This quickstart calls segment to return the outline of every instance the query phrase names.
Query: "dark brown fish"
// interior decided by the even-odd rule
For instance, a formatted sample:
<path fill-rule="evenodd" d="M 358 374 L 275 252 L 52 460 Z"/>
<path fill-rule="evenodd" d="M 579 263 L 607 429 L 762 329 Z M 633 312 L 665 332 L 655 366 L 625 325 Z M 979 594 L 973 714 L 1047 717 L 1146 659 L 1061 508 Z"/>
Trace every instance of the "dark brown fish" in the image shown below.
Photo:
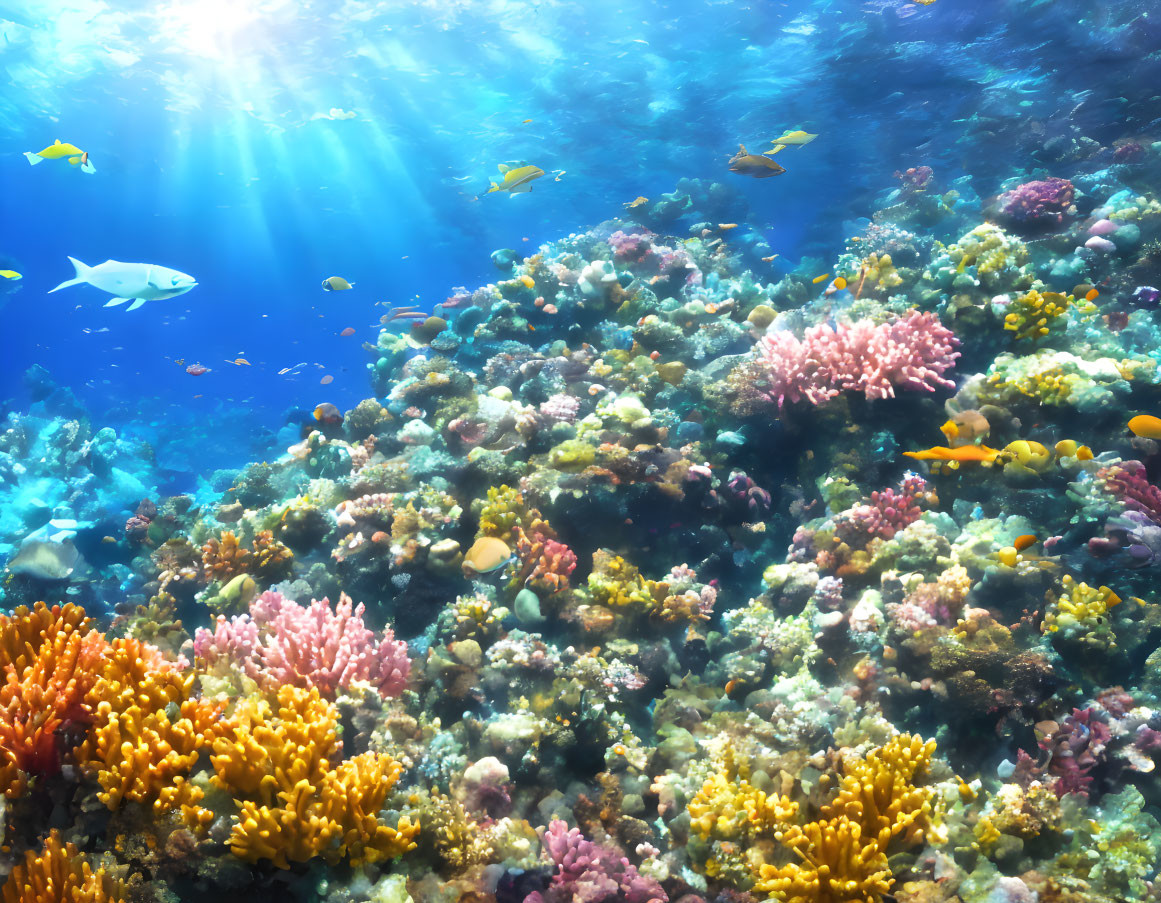
<path fill-rule="evenodd" d="M 743 144 L 739 144 L 740 150 L 729 160 L 729 171 L 757 178 L 764 178 L 784 173 L 785 169 L 768 156 L 750 154 Z"/>

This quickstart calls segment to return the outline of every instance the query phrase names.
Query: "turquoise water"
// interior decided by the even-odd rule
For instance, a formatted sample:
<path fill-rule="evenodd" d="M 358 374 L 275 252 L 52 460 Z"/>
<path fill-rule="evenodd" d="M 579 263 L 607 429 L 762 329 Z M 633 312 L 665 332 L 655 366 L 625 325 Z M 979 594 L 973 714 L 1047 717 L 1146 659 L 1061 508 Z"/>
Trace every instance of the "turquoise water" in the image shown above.
<path fill-rule="evenodd" d="M 419 903 L 908 903 L 1156 901 L 1161 853 L 1161 598 L 1161 88 L 1161 17 L 1145 0 L 797 0 L 747 3 L 204 0 L 0 2 L 0 588 L 0 902 L 264 900 Z"/>

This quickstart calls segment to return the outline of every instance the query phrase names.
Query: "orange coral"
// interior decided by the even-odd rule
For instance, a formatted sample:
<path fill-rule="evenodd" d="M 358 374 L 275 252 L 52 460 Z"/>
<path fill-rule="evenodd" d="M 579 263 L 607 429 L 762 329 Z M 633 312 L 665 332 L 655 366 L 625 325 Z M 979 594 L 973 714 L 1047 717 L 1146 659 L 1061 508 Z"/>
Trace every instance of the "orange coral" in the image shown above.
<path fill-rule="evenodd" d="M 252 555 L 250 551 L 242 547 L 236 534 L 231 531 L 224 531 L 219 538 L 210 538 L 202 547 L 202 562 L 206 579 L 226 582 L 242 573 L 251 573 L 253 569 Z"/>
<path fill-rule="evenodd" d="M 22 605 L 10 616 L 0 616 L 0 661 L 6 681 L 0 691 L 0 788 L 9 798 L 22 794 L 28 774 L 51 775 L 59 771 L 60 761 L 57 732 L 67 722 L 83 720 L 87 713 L 83 698 L 97 677 L 96 670 L 106 645 L 103 635 L 92 630 L 82 608 L 72 605 L 48 607 L 38 602 L 32 611 Z"/>
<path fill-rule="evenodd" d="M 0 903 L 121 903 L 123 891 L 119 883 L 107 877 L 102 867 L 95 871 L 72 843 L 63 844 L 54 830 L 48 837 L 43 851 L 28 850 L 23 862 L 15 866 L 0 892 Z"/>
<path fill-rule="evenodd" d="M 94 719 L 88 737 L 76 751 L 77 758 L 87 772 L 95 776 L 103 790 L 97 795 L 112 810 L 124 800 L 150 804 L 158 812 L 171 808 L 196 806 L 203 793 L 185 779 L 198 762 L 200 750 L 227 731 L 227 725 L 219 718 L 221 706 L 208 700 L 191 698 L 194 673 L 182 674 L 177 665 L 164 660 L 159 650 L 136 639 L 116 639 L 101 669 L 101 676 L 87 694 L 87 702 Z"/>
<path fill-rule="evenodd" d="M 320 697 L 317 690 L 285 686 L 279 689 L 277 718 L 265 700 L 244 703 L 236 714 L 230 734 L 214 741 L 214 783 L 234 795 L 240 810 L 229 842 L 235 855 L 252 863 L 266 858 L 282 869 L 323 854 L 332 864 L 347 856 L 354 865 L 397 856 L 412 848 L 420 826 L 404 816 L 394 828 L 379 821 L 377 813 L 401 772 L 401 766 L 387 754 L 366 753 L 332 767 L 341 747 L 337 738 L 337 708 Z"/>

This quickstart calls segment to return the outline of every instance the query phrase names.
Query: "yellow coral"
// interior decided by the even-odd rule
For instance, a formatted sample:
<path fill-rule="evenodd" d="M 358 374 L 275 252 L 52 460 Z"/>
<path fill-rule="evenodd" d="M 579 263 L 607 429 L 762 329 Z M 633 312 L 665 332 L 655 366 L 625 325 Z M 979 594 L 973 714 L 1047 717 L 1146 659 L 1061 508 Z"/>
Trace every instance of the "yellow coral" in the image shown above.
<path fill-rule="evenodd" d="M 743 779 L 739 779 L 727 771 L 716 772 L 707 779 L 687 807 L 691 818 L 691 827 L 703 838 L 730 839 L 749 836 L 765 831 L 773 831 L 784 826 L 798 814 L 798 804 L 782 796 L 769 796 Z"/>
<path fill-rule="evenodd" d="M 636 567 L 606 549 L 598 549 L 593 556 L 593 568 L 588 579 L 588 589 L 597 603 L 616 609 L 631 609 L 651 613 L 660 612 L 669 591 L 668 584 L 643 578 Z"/>
<path fill-rule="evenodd" d="M 888 847 L 893 841 L 910 847 L 922 843 L 932 829 L 932 791 L 913 784 L 916 775 L 929 769 L 936 742 L 901 734 L 859 759 L 844 761 L 844 774 L 835 798 L 820 809 L 821 819 L 803 826 L 795 825 L 774 835 L 801 860 L 782 866 L 764 864 L 759 867 L 755 888 L 789 903 L 876 903 L 889 891 L 893 881 L 887 860 Z"/>
<path fill-rule="evenodd" d="M 487 498 L 480 507 L 478 536 L 492 536 L 506 540 L 510 538 L 512 529 L 522 522 L 527 512 L 522 495 L 519 490 L 505 485 L 490 487 L 487 491 Z"/>
<path fill-rule="evenodd" d="M 884 850 L 892 838 L 900 837 L 905 844 L 912 845 L 922 842 L 929 827 L 932 809 L 930 789 L 914 786 L 912 780 L 916 774 L 927 770 L 936 747 L 935 740 L 925 742 L 919 737 L 900 735 L 867 754 L 864 759 L 844 762 L 844 774 L 836 798 L 822 809 L 823 818 L 846 817 L 861 824 L 864 838 L 876 841 Z"/>
<path fill-rule="evenodd" d="M 1042 633 L 1055 632 L 1062 627 L 1074 627 L 1079 626 L 1087 629 L 1102 626 L 1109 615 L 1109 611 L 1121 602 L 1121 598 L 1106 585 L 1094 588 L 1083 582 L 1077 583 L 1070 575 L 1065 575 L 1062 580 L 1064 592 L 1046 614 L 1042 628 Z"/>
<path fill-rule="evenodd" d="M 1075 296 L 1054 292 L 1042 292 L 1032 289 L 1008 303 L 1008 311 L 1004 319 L 1004 329 L 1013 332 L 1015 340 L 1034 342 L 1049 335 L 1059 318 L 1063 316 L 1076 301 Z"/>
<path fill-rule="evenodd" d="M 198 763 L 200 751 L 227 729 L 219 718 L 220 706 L 208 700 L 191 698 L 194 672 L 183 675 L 174 665 L 163 660 L 158 650 L 134 639 L 116 639 L 104 660 L 100 677 L 85 698 L 94 719 L 87 738 L 76 751 L 77 760 L 88 773 L 95 775 L 102 789 L 97 795 L 112 811 L 125 800 L 151 804 L 157 813 L 171 808 L 196 806 L 203 793 L 185 779 Z"/>
<path fill-rule="evenodd" d="M 23 861 L 15 866 L 0 892 L 0 903 L 121 903 L 123 891 L 119 883 L 107 877 L 102 867 L 95 871 L 72 843 L 62 844 L 57 833 L 53 831 L 49 834 L 42 851 L 28 850 Z"/>
<path fill-rule="evenodd" d="M 859 824 L 844 817 L 833 821 L 816 821 L 801 827 L 793 826 L 780 838 L 802 861 L 781 866 L 761 865 L 755 887 L 760 892 L 770 894 L 787 903 L 876 903 L 890 890 L 892 879 L 884 851 L 872 840 L 864 839 Z"/>
<path fill-rule="evenodd" d="M 385 798 L 400 776 L 401 766 L 386 754 L 366 753 L 331 767 L 339 751 L 336 707 L 320 697 L 317 691 L 285 686 L 279 689 L 277 718 L 266 701 L 248 702 L 239 707 L 230 735 L 214 741 L 214 783 L 234 795 L 240 809 L 229 843 L 236 856 L 252 863 L 266 858 L 279 868 L 288 868 L 290 862 L 304 862 L 320 854 L 333 864 L 346 857 L 355 865 L 397 856 L 413 848 L 420 826 L 404 816 L 394 828 L 382 823 L 377 816 Z"/>

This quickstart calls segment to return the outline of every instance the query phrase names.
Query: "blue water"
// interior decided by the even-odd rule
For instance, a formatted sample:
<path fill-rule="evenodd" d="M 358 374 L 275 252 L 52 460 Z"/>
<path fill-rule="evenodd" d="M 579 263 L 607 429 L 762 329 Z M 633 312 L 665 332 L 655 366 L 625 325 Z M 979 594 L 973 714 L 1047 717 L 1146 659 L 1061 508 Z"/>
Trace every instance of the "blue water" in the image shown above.
<path fill-rule="evenodd" d="M 487 255 L 504 246 L 523 251 L 621 213 L 624 202 L 669 191 L 682 177 L 724 181 L 730 190 L 719 215 L 756 227 L 753 264 L 772 278 L 805 255 L 829 256 L 845 236 L 843 223 L 869 214 L 872 200 L 896 187 L 892 172 L 921 164 L 936 167 L 945 185 L 967 173 L 982 196 L 1044 137 L 1032 129 L 1070 113 L 1140 134 L 1144 123 L 1115 120 L 1128 108 L 1136 118 L 1160 113 L 1112 99 L 1147 92 L 1148 78 L 1100 79 L 1109 66 L 1137 66 L 1160 25 L 1124 3 L 947 0 L 925 7 L 894 0 L 765 3 L 325 2 L 190 0 L 150 3 L 27 0 L 0 6 L 0 44 L 9 87 L 0 99 L 1 262 L 25 275 L 0 298 L 0 397 L 23 398 L 22 373 L 35 362 L 78 393 L 98 421 L 135 428 L 180 450 L 183 432 L 207 421 L 218 425 L 197 451 L 215 462 L 238 463 L 271 441 L 287 410 L 329 401 L 348 407 L 367 393 L 365 341 L 373 341 L 385 305 L 416 304 L 429 311 L 458 285 L 475 286 L 496 276 Z M 196 276 L 195 291 L 133 312 L 101 307 L 107 296 L 86 286 L 45 294 L 72 274 L 66 254 L 93 265 L 108 258 L 164 264 Z M 725 163 L 740 141 L 761 148 L 781 130 L 801 127 L 822 136 L 810 146 L 784 151 L 785 177 L 759 181 L 729 175 Z M 502 162 L 531 162 L 550 172 L 528 195 L 478 198 Z M 88 177 L 60 160 L 30 168 L 21 154 L 59 139 L 87 149 L 98 172 Z M 321 279 L 340 274 L 357 285 L 348 293 L 323 293 Z M 176 360 L 207 365 L 212 372 L 192 378 Z"/>

